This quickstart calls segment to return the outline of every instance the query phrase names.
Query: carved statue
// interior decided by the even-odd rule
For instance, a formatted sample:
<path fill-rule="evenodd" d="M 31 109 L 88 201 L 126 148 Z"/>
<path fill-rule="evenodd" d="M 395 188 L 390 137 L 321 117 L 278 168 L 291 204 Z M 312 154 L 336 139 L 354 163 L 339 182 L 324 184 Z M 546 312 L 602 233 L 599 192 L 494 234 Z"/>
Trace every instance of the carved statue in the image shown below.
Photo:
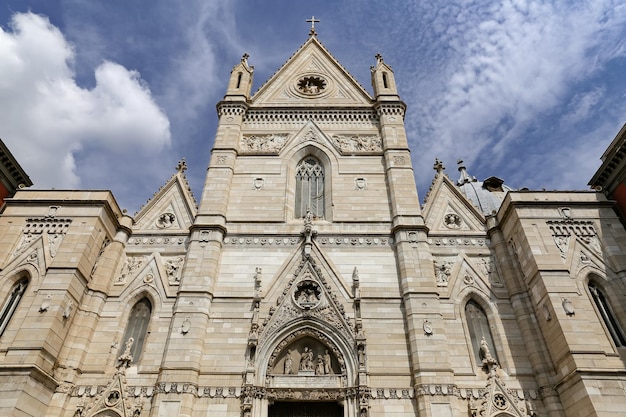
<path fill-rule="evenodd" d="M 483 365 L 489 373 L 494 373 L 496 368 L 498 364 L 496 360 L 490 352 L 489 347 L 484 337 L 481 340 L 479 351 L 479 356 L 482 361 Z"/>
<path fill-rule="evenodd" d="M 358 347 L 358 358 L 360 368 L 365 366 L 366 356 L 363 344 Z"/>
<path fill-rule="evenodd" d="M 303 352 L 301 356 L 299 370 L 302 371 L 312 371 L 314 370 L 313 359 L 313 355 L 314 357 L 313 351 L 309 347 L 305 347 Z"/>
<path fill-rule="evenodd" d="M 286 355 L 284 365 L 284 374 L 293 374 L 293 360 L 291 356 L 291 349 L 289 349 Z"/>
<path fill-rule="evenodd" d="M 118 359 L 120 361 L 119 368 L 123 367 L 128 368 L 133 360 L 133 358 L 131 354 L 131 350 L 134 342 L 134 338 L 130 337 L 126 342 L 126 344 L 125 349 L 123 353 Z"/>
<path fill-rule="evenodd" d="M 324 361 L 322 355 L 318 355 L 317 360 L 317 364 L 315 370 L 315 374 L 318 375 L 323 375 L 325 374 L 324 365 Z"/>
<path fill-rule="evenodd" d="M 331 363 L 331 357 L 328 351 L 326 349 L 323 357 L 324 365 L 324 374 L 329 375 L 333 374 L 332 370 Z"/>
<path fill-rule="evenodd" d="M 443 262 L 439 265 L 435 260 L 435 269 L 437 282 L 437 286 L 448 286 L 449 277 L 451 273 L 449 264 L 447 262 Z"/>

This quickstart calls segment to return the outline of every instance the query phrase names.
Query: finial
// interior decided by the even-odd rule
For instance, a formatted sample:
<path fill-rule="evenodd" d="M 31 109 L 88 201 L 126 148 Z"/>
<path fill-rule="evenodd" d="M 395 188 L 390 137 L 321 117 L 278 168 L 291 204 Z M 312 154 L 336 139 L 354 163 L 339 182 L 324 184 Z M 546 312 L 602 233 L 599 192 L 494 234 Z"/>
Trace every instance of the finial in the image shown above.
<path fill-rule="evenodd" d="M 445 167 L 442 162 L 437 158 L 435 158 L 435 162 L 434 163 L 433 168 L 437 173 L 441 173 L 445 168 Z"/>
<path fill-rule="evenodd" d="M 184 173 L 187 169 L 185 158 L 182 158 L 178 163 L 176 166 L 176 170 L 179 172 Z"/>
<path fill-rule="evenodd" d="M 311 23 L 311 28 L 309 34 L 309 36 L 316 36 L 317 34 L 317 33 L 314 26 L 315 23 L 319 23 L 320 21 L 319 19 L 315 19 L 315 18 L 313 15 L 311 19 L 307 19 L 306 21 Z"/>
<path fill-rule="evenodd" d="M 248 53 L 244 53 L 241 59 L 241 63 L 247 65 L 248 65 L 247 60 L 249 58 L 249 54 Z"/>
<path fill-rule="evenodd" d="M 460 173 L 460 177 L 457 183 L 458 186 L 471 182 L 476 182 L 477 180 L 476 178 L 469 175 L 462 159 L 458 159 L 457 162 L 458 166 L 458 170 Z"/>
<path fill-rule="evenodd" d="M 378 52 L 375 56 L 376 59 L 378 64 L 383 63 L 383 58 L 381 54 L 379 53 Z"/>

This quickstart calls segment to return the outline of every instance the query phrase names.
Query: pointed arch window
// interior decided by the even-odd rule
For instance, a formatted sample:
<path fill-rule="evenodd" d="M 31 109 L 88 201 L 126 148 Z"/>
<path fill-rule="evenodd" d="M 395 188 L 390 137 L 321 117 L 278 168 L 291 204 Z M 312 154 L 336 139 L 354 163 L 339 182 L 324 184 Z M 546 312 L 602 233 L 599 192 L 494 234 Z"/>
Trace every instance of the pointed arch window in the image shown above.
<path fill-rule="evenodd" d="M 123 354 L 125 347 L 125 343 L 132 337 L 134 341 L 131 348 L 131 354 L 134 363 L 137 363 L 142 352 L 144 343 L 146 336 L 148 327 L 150 320 L 152 307 L 150 301 L 145 297 L 134 305 L 131 311 L 122 344 L 121 342 L 119 355 Z"/>
<path fill-rule="evenodd" d="M 324 218 L 324 206 L 325 202 L 324 193 L 324 170 L 322 164 L 315 158 L 310 156 L 303 159 L 298 165 L 296 171 L 296 198 L 295 217 L 300 218 L 305 216 L 308 208 L 312 215 L 317 218 Z"/>
<path fill-rule="evenodd" d="M 0 336 L 3 334 L 17 307 L 25 292 L 28 285 L 28 278 L 23 278 L 16 283 L 12 289 L 0 312 Z"/>
<path fill-rule="evenodd" d="M 483 309 L 477 302 L 470 300 L 465 307 L 465 315 L 469 332 L 476 363 L 481 364 L 483 360 L 481 356 L 481 344 L 483 337 L 493 358 L 498 360 L 492 335 L 487 316 Z"/>
<path fill-rule="evenodd" d="M 619 347 L 626 347 L 626 338 L 622 329 L 613 313 L 611 308 L 602 290 L 594 283 L 590 281 L 588 284 L 588 288 L 592 298 L 615 344 Z"/>

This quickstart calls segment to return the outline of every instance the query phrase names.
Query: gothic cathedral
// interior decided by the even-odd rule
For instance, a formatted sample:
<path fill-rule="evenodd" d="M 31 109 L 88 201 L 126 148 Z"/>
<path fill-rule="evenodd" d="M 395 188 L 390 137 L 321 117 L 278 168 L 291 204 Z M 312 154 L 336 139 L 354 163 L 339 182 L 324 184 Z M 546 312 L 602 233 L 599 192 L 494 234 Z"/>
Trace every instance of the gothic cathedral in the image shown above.
<path fill-rule="evenodd" d="M 133 218 L 122 212 L 109 191 L 22 190 L 6 202 L 0 221 L 0 415 L 72 417 L 467 417 L 575 417 L 623 415 L 626 405 L 626 232 L 608 200 L 598 192 L 514 191 L 495 176 L 479 182 L 460 162 L 458 178 L 450 179 L 440 161 L 435 162 L 434 180 L 422 207 L 418 198 L 404 124 L 406 107 L 399 97 L 392 69 L 379 54 L 371 70 L 373 96 L 357 82 L 325 48 L 313 29 L 308 39 L 255 94 L 251 95 L 253 71 L 246 54 L 233 69 L 222 101 L 217 104 L 219 123 L 199 205 L 189 190 L 183 160 L 172 177 Z"/>

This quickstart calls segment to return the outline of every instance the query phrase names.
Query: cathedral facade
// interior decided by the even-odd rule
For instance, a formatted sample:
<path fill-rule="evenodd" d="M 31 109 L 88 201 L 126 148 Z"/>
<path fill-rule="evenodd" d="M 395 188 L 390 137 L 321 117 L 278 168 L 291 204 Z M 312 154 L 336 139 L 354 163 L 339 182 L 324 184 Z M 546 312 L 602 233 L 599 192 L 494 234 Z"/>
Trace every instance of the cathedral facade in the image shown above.
<path fill-rule="evenodd" d="M 209 417 L 366 417 L 619 416 L 626 408 L 626 232 L 608 199 L 598 192 L 514 191 L 495 176 L 479 181 L 460 163 L 458 179 L 451 179 L 436 160 L 434 180 L 422 207 L 418 198 L 404 124 L 406 106 L 399 97 L 393 71 L 379 54 L 371 70 L 373 95 L 364 90 L 319 41 L 313 30 L 309 38 L 255 94 L 251 95 L 253 70 L 246 54 L 233 69 L 224 99 L 217 105 L 219 122 L 201 198 L 197 205 L 186 181 L 184 164 L 134 217 L 124 214 L 108 191 L 20 190 L 4 204 L 0 226 L 0 415 L 74 417 Z"/>

